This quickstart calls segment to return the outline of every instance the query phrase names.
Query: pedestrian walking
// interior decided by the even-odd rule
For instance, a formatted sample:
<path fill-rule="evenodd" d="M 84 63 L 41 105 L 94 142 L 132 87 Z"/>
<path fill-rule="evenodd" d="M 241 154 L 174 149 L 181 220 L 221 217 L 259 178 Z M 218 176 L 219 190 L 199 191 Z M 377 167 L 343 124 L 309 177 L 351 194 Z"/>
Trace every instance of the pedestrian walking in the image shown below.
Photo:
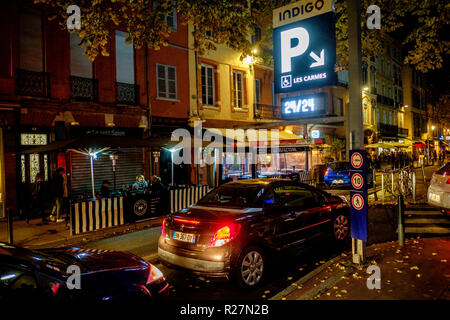
<path fill-rule="evenodd" d="M 63 207 L 63 200 L 65 191 L 64 184 L 64 176 L 65 172 L 64 168 L 60 167 L 56 171 L 56 173 L 53 179 L 52 185 L 53 195 L 53 205 L 50 218 L 51 221 L 62 222 L 61 215 Z"/>

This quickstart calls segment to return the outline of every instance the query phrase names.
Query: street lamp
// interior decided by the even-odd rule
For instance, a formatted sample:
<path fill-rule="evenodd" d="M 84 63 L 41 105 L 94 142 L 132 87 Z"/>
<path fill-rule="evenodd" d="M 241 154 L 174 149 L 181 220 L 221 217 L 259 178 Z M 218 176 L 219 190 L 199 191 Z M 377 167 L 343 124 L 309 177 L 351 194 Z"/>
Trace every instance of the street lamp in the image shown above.
<path fill-rule="evenodd" d="M 175 152 L 181 149 L 182 148 L 175 149 L 177 148 L 172 148 L 168 149 L 163 147 L 163 148 L 171 153 L 171 181 L 172 187 L 174 184 L 174 165 L 173 156 L 174 152 Z"/>

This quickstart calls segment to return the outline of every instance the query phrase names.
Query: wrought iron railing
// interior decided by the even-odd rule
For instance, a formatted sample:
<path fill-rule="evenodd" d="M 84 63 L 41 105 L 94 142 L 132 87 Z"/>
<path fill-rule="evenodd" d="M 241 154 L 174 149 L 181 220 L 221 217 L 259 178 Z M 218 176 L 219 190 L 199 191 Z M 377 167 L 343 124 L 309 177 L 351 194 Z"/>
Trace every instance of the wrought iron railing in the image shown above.
<path fill-rule="evenodd" d="M 75 76 L 70 76 L 71 94 L 72 98 L 77 100 L 92 101 L 97 101 L 98 95 L 98 83 L 97 79 L 87 78 Z"/>
<path fill-rule="evenodd" d="M 380 104 L 388 105 L 394 107 L 395 105 L 395 103 L 393 99 L 382 95 L 378 95 L 377 98 L 377 103 L 382 103 Z"/>
<path fill-rule="evenodd" d="M 394 137 L 398 135 L 399 131 L 399 130 L 398 126 L 394 125 L 379 123 L 378 126 L 378 131 L 380 135 L 387 136 L 392 136 Z"/>
<path fill-rule="evenodd" d="M 281 119 L 281 107 L 279 106 L 268 105 L 260 104 L 254 104 L 254 118 L 257 119 L 277 119 L 275 120 Z"/>
<path fill-rule="evenodd" d="M 16 80 L 16 94 L 21 96 L 50 97 L 50 74 L 47 72 L 39 72 L 21 69 L 17 68 L 15 72 Z"/>
<path fill-rule="evenodd" d="M 116 82 L 117 96 L 117 103 L 126 104 L 137 105 L 139 100 L 138 101 L 139 93 L 139 86 L 134 84 L 131 84 Z"/>

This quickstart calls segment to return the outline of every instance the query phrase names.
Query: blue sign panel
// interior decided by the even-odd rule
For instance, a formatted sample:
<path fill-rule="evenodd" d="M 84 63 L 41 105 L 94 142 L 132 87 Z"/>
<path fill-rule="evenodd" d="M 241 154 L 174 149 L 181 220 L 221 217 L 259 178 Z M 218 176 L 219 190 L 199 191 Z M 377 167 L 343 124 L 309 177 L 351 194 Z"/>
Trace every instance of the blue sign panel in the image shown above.
<path fill-rule="evenodd" d="M 283 93 L 316 88 L 333 85 L 337 83 L 337 78 L 335 70 L 336 60 L 336 52 L 335 29 L 334 12 L 331 11 L 275 28 L 273 32 L 274 56 L 275 88 L 275 93 Z"/>
<path fill-rule="evenodd" d="M 304 118 L 310 116 L 315 116 L 320 114 L 324 114 L 328 111 L 327 105 L 328 95 L 325 93 L 315 93 L 317 94 L 301 95 L 303 96 L 282 98 L 281 101 L 281 112 L 282 118 L 287 120 L 292 119 L 299 119 Z"/>
<path fill-rule="evenodd" d="M 358 239 L 367 242 L 368 234 L 368 206 L 367 183 L 367 169 L 368 163 L 367 152 L 364 150 L 351 150 L 349 155 L 350 159 L 351 188 L 350 195 L 351 213 L 350 211 L 351 233 L 352 238 Z"/>

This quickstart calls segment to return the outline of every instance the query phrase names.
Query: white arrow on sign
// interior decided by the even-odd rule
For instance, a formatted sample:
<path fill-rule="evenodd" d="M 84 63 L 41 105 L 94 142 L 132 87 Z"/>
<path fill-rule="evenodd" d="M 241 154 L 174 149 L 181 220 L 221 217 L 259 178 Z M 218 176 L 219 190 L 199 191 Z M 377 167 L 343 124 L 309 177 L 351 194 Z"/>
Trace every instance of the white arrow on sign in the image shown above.
<path fill-rule="evenodd" d="M 324 65 L 325 60 L 324 49 L 322 49 L 320 53 L 320 57 L 316 55 L 313 51 L 310 54 L 310 56 L 317 62 L 313 62 L 310 66 L 310 68 L 311 68 Z"/>

